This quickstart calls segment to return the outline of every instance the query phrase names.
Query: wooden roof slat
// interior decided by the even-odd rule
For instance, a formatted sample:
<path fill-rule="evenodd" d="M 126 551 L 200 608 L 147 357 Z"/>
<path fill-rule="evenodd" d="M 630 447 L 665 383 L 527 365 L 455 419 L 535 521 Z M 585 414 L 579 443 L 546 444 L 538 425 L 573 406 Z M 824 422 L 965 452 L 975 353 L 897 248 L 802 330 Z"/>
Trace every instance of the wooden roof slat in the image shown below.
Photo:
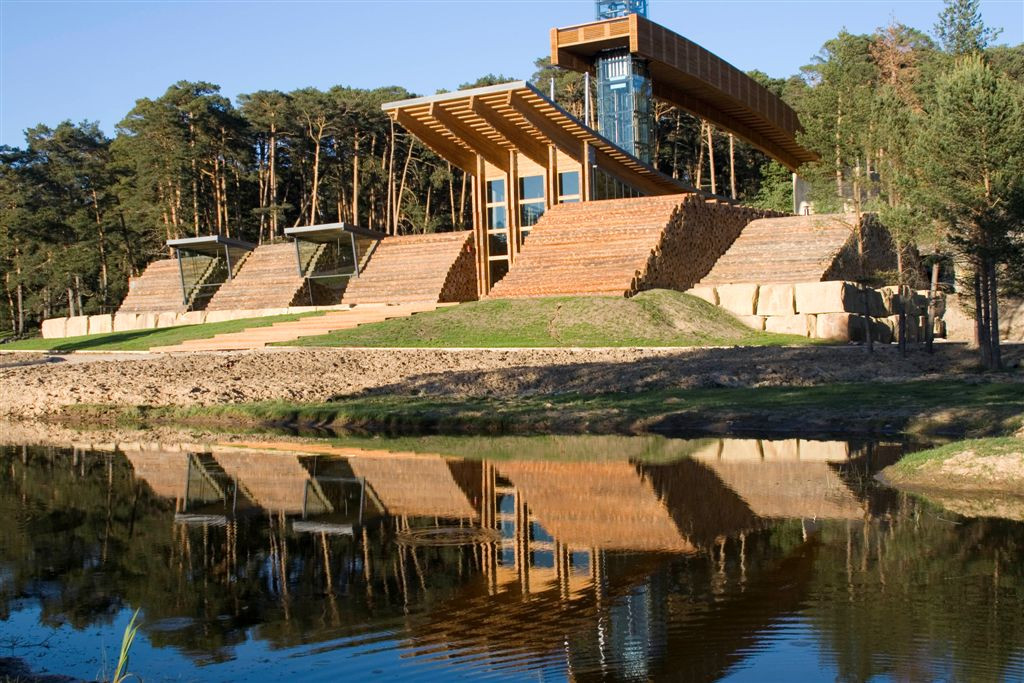
<path fill-rule="evenodd" d="M 470 173 L 475 173 L 475 156 L 468 150 L 464 149 L 433 130 L 412 115 L 400 109 L 390 112 L 396 121 L 438 154 L 464 171 Z"/>
<path fill-rule="evenodd" d="M 508 150 L 502 147 L 479 132 L 457 117 L 438 103 L 431 103 L 430 108 L 430 115 L 454 135 L 464 141 L 490 163 L 504 171 L 509 172 L 509 161 Z"/>
<path fill-rule="evenodd" d="M 471 98 L 470 105 L 475 114 L 533 161 L 544 166 L 547 162 L 547 153 L 546 146 L 527 133 L 524 129 L 505 118 L 490 105 L 479 98 Z"/>

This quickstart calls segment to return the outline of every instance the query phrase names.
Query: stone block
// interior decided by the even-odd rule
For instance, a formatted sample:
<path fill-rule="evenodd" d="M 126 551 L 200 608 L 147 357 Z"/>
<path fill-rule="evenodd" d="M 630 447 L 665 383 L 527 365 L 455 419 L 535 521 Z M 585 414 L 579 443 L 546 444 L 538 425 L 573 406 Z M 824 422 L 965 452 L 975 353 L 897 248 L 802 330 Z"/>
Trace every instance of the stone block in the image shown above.
<path fill-rule="evenodd" d="M 765 317 L 765 331 L 773 333 L 794 335 L 806 337 L 810 337 L 814 335 L 816 321 L 814 315 L 798 314 L 791 315 L 782 315 Z"/>
<path fill-rule="evenodd" d="M 863 317 L 852 313 L 823 313 L 816 316 L 814 338 L 818 339 L 845 342 L 863 338 Z"/>
<path fill-rule="evenodd" d="M 88 329 L 88 334 L 94 334 L 109 333 L 113 331 L 113 316 L 110 314 L 97 315 L 89 316 Z"/>
<path fill-rule="evenodd" d="M 795 285 L 796 309 L 798 313 L 812 314 L 825 313 L 865 313 L 864 301 L 859 287 L 853 283 L 842 281 L 832 281 L 815 283 L 799 283 Z"/>
<path fill-rule="evenodd" d="M 795 301 L 795 290 L 793 284 L 762 284 L 759 288 L 757 298 L 757 315 L 768 316 L 787 316 L 796 314 Z"/>
<path fill-rule="evenodd" d="M 238 319 L 245 317 L 254 317 L 251 315 L 247 315 L 253 312 L 251 311 L 225 310 L 207 311 L 205 322 L 210 323 L 223 322 Z"/>
<path fill-rule="evenodd" d="M 177 323 L 178 313 L 171 311 L 165 311 L 156 314 L 156 327 L 163 328 L 175 326 Z"/>
<path fill-rule="evenodd" d="M 910 301 L 914 314 L 923 315 L 928 312 L 928 290 L 919 290 L 912 293 L 910 297 Z"/>
<path fill-rule="evenodd" d="M 799 440 L 795 439 L 789 439 L 785 440 L 762 440 L 761 444 L 764 457 L 765 460 L 780 461 L 795 461 L 799 459 Z"/>
<path fill-rule="evenodd" d="M 717 292 L 720 306 L 735 315 L 747 316 L 756 314 L 758 293 L 758 284 L 728 284 L 717 286 Z"/>
<path fill-rule="evenodd" d="M 722 446 L 719 456 L 720 460 L 725 461 L 761 461 L 763 456 L 760 441 L 755 439 L 723 439 Z"/>
<path fill-rule="evenodd" d="M 843 462 L 849 459 L 849 443 L 842 441 L 828 441 L 800 440 L 799 447 L 800 460 L 808 462 Z"/>
<path fill-rule="evenodd" d="M 927 318 L 924 319 L 924 324 L 921 323 L 922 318 L 919 316 L 912 316 L 908 315 L 906 318 L 906 338 L 908 342 L 913 343 L 924 340 L 924 331 L 927 325 Z M 892 316 L 889 319 L 893 327 L 893 340 L 898 342 L 900 339 L 899 316 Z"/>
<path fill-rule="evenodd" d="M 735 316 L 740 322 L 754 330 L 761 331 L 765 331 L 765 322 L 766 318 L 764 316 L 750 315 Z"/>
<path fill-rule="evenodd" d="M 718 306 L 719 304 L 719 296 L 716 288 L 712 286 L 701 286 L 692 288 L 685 293 L 704 300 L 713 305 Z"/>
<path fill-rule="evenodd" d="M 115 332 L 128 331 L 132 331 L 138 329 L 138 321 L 139 315 L 135 313 L 115 313 L 113 319 L 113 329 Z"/>
<path fill-rule="evenodd" d="M 66 336 L 66 332 L 67 318 L 62 317 L 60 318 L 53 318 L 47 319 L 42 322 L 41 331 L 42 337 L 45 339 L 62 338 Z"/>
<path fill-rule="evenodd" d="M 157 327 L 157 313 L 141 313 L 137 315 L 137 330 L 154 329 Z"/>
<path fill-rule="evenodd" d="M 873 317 L 886 317 L 889 313 L 886 303 L 882 294 L 877 290 L 865 287 L 862 291 L 862 296 L 866 298 L 867 314 Z"/>
<path fill-rule="evenodd" d="M 66 336 L 71 337 L 84 336 L 88 334 L 88 316 L 74 316 L 66 319 Z"/>
<path fill-rule="evenodd" d="M 871 318 L 873 341 L 877 343 L 887 344 L 892 342 L 895 338 L 893 329 L 885 318 Z"/>
<path fill-rule="evenodd" d="M 176 318 L 176 325 L 192 325 L 204 323 L 206 318 L 206 311 L 188 311 L 190 312 L 179 313 Z"/>

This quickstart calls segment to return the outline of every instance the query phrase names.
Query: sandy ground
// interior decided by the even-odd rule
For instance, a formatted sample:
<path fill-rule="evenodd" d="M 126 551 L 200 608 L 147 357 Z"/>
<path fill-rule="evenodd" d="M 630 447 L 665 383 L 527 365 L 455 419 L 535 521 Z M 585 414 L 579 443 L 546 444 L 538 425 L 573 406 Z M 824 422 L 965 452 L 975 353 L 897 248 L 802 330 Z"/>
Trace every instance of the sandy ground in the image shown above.
<path fill-rule="evenodd" d="M 176 355 L 124 354 L 110 356 L 87 354 L 59 357 L 58 361 L 5 367 L 2 362 L 30 360 L 24 357 L 0 356 L 0 417 L 32 417 L 58 412 L 65 406 L 81 403 L 138 406 L 238 403 L 273 399 L 314 402 L 362 394 L 512 397 L 566 392 L 596 393 L 666 388 L 769 386 L 803 386 L 838 382 L 977 377 L 975 353 L 960 345 L 942 344 L 932 356 L 917 350 L 902 361 L 894 347 L 878 347 L 872 355 L 860 347 L 653 349 L 518 349 L 514 350 L 324 349 L 200 353 Z M 1008 365 L 1019 367 L 1024 357 L 1024 345 L 1007 346 L 1004 356 Z"/>

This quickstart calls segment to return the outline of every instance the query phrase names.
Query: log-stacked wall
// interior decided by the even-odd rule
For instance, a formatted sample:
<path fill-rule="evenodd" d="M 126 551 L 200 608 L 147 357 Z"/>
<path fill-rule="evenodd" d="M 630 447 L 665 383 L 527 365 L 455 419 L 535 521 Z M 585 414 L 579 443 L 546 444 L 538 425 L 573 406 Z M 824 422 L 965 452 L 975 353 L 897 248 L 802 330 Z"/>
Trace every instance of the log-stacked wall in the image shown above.
<path fill-rule="evenodd" d="M 308 296 L 305 292 L 305 280 L 298 272 L 297 260 L 294 243 L 290 242 L 261 245 L 245 256 L 232 279 L 222 284 L 207 306 L 207 311 L 267 309 L 288 307 L 298 300 L 302 303 L 308 303 Z"/>
<path fill-rule="evenodd" d="M 643 290 L 657 288 L 687 289 L 703 277 L 751 220 L 773 214 L 760 210 L 705 200 L 698 196 L 684 194 L 557 205 L 549 209 L 532 230 L 509 274 L 494 286 L 490 298 L 513 298 L 561 295 L 632 295 Z"/>
<path fill-rule="evenodd" d="M 464 301 L 476 298 L 475 264 L 472 251 L 472 231 L 455 232 L 388 237 L 380 242 L 360 276 L 350 280 L 341 301 L 346 304 Z"/>
<path fill-rule="evenodd" d="M 773 212 L 705 200 L 696 195 L 689 195 L 678 207 L 664 228 L 659 240 L 650 254 L 646 265 L 629 289 L 629 295 L 645 290 L 657 288 L 685 290 L 693 286 L 710 271 L 751 222 L 766 216 L 778 215 Z"/>
<path fill-rule="evenodd" d="M 858 220 L 856 214 L 823 214 L 817 215 L 762 218 L 747 225 L 734 243 L 701 280 L 701 285 L 715 285 L 731 283 L 787 283 L 832 280 L 860 280 L 879 272 L 896 270 L 896 255 L 889 234 L 873 215 L 865 214 L 860 227 L 864 243 L 864 256 L 859 255 Z"/>
<path fill-rule="evenodd" d="M 181 312 L 185 310 L 179 265 L 177 259 L 165 259 L 151 262 L 142 274 L 129 280 L 129 291 L 118 310 L 119 313 L 135 313 L 165 311 Z"/>

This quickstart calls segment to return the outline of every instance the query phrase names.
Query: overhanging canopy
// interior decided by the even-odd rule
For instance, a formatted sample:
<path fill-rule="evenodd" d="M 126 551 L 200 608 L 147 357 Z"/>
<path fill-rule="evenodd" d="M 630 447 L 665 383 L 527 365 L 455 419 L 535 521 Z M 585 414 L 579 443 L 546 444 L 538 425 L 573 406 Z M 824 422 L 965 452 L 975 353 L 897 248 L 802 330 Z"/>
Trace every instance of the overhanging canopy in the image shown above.
<path fill-rule="evenodd" d="M 548 167 L 549 149 L 552 145 L 578 162 L 583 162 L 584 142 L 592 151 L 595 163 L 640 190 L 653 195 L 693 192 L 693 188 L 658 171 L 620 148 L 581 122 L 524 80 L 508 83 L 386 103 L 381 106 L 394 120 L 445 159 L 468 173 L 476 174 L 476 154 L 503 171 L 509 171 L 511 152 L 519 152 L 541 166 Z"/>
<path fill-rule="evenodd" d="M 327 243 L 336 241 L 349 234 L 375 239 L 382 239 L 387 236 L 383 233 L 342 222 L 329 224 L 324 224 L 286 228 L 284 235 L 305 241 L 319 243 Z"/>
<path fill-rule="evenodd" d="M 247 242 L 233 239 L 218 235 L 207 236 L 169 240 L 166 242 L 167 246 L 179 250 L 214 257 L 223 255 L 224 248 L 239 249 L 246 251 L 254 250 L 257 245 Z"/>
<path fill-rule="evenodd" d="M 592 71 L 594 57 L 603 50 L 622 48 L 648 61 L 655 97 L 670 103 L 705 119 L 745 140 L 793 170 L 804 163 L 817 160 L 817 155 L 796 142 L 796 134 L 802 130 L 795 112 L 778 97 L 734 66 L 693 42 L 636 14 L 551 31 L 552 64 L 578 71 Z"/>

